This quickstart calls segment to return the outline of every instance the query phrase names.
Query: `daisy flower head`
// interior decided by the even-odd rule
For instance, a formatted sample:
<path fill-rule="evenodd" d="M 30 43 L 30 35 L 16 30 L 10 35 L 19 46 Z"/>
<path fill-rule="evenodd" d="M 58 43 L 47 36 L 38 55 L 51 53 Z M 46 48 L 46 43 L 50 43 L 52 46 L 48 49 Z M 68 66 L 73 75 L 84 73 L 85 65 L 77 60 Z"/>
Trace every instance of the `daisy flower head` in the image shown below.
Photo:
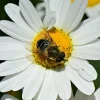
<path fill-rule="evenodd" d="M 98 89 L 93 93 L 94 94 L 89 96 L 84 94 L 78 90 L 77 91 L 74 97 L 73 98 L 73 94 L 69 100 L 99 100 L 100 98 L 100 88 Z M 20 100 L 10 95 L 6 94 L 2 96 L 1 100 Z M 61 100 L 58 96 L 57 100 Z M 33 100 L 34 100 L 34 99 L 33 98 Z"/>
<path fill-rule="evenodd" d="M 93 66 L 89 64 L 88 60 L 100 60 L 100 40 L 98 39 L 100 35 L 100 24 L 99 26 L 100 17 L 92 18 L 85 20 L 81 25 L 79 24 L 86 9 L 88 0 L 76 0 L 72 3 L 68 0 L 45 0 L 46 14 L 43 23 L 41 20 L 36 10 L 32 4 L 29 0 L 19 0 L 19 6 L 10 3 L 5 6 L 5 10 L 8 15 L 14 22 L 4 20 L 0 21 L 0 29 L 11 37 L 0 37 L 0 60 L 6 60 L 4 63 L 0 64 L 0 76 L 5 76 L 3 80 L 0 83 L 0 92 L 6 92 L 11 90 L 15 91 L 19 90 L 23 88 L 22 98 L 25 100 L 31 100 L 33 97 L 40 100 L 56 100 L 58 94 L 61 99 L 69 99 L 71 95 L 71 82 L 82 92 L 88 95 L 90 95 L 94 92 L 95 88 L 93 82 L 97 78 L 97 74 Z"/>

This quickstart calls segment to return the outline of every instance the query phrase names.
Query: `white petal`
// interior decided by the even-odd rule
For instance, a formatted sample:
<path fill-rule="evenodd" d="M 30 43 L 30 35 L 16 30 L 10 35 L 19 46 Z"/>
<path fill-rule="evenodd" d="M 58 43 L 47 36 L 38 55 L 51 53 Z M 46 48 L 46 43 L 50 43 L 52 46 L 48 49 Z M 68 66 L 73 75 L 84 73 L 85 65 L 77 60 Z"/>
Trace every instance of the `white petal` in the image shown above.
<path fill-rule="evenodd" d="M 38 32 L 42 29 L 40 28 L 43 28 L 42 22 L 35 8 L 30 1 L 31 0 L 20 0 L 19 3 L 19 5 L 21 9 L 21 11 L 28 24 L 37 32 Z"/>
<path fill-rule="evenodd" d="M 28 68 L 25 70 L 19 73 L 11 75 L 4 77 L 2 81 L 0 83 L 0 91 L 3 92 L 7 92 L 14 89 L 12 88 L 13 84 L 15 84 L 16 81 L 14 81 L 20 79 L 20 78 L 22 75 L 25 80 L 25 78 L 24 77 L 26 73 L 29 73 L 30 69 L 29 65 Z M 23 81 L 19 81 L 21 82 Z M 20 84 L 21 84 L 22 83 L 20 83 Z M 17 83 L 17 85 L 18 85 L 18 84 Z M 23 87 L 22 86 L 22 88 L 23 88 Z"/>
<path fill-rule="evenodd" d="M 34 64 L 33 64 L 28 68 L 30 69 L 27 69 L 25 74 L 21 75 L 19 75 L 21 76 L 17 78 L 12 86 L 12 89 L 15 91 L 19 90 L 25 86 L 26 85 L 37 77 L 37 74 L 39 69 L 37 68 L 40 67 Z"/>
<path fill-rule="evenodd" d="M 9 51 L 10 50 L 17 50 L 15 51 L 19 50 L 18 51 L 28 52 L 25 47 L 26 45 L 26 44 L 18 41 L 17 43 L 17 41 L 13 42 L 7 41 L 9 42 L 6 42 L 7 40 L 3 41 L 4 42 L 0 41 L 0 50 L 2 51 L 6 50 L 5 49 Z"/>
<path fill-rule="evenodd" d="M 16 75 L 12 75 L 4 77 L 2 81 L 0 83 L 0 91 L 3 92 L 7 92 L 12 90 L 12 85 L 14 81 L 15 81 L 18 76 L 17 73 Z"/>
<path fill-rule="evenodd" d="M 68 13 L 67 13 L 63 27 L 64 31 L 69 32 L 75 29 L 80 22 L 86 9 L 87 4 L 88 0 L 77 0 L 79 1 L 75 0 L 72 4 L 68 11 Z"/>
<path fill-rule="evenodd" d="M 55 100 L 62 100 L 58 95 L 58 98 Z M 65 99 L 68 100 L 74 100 L 72 96 L 70 99 Z"/>
<path fill-rule="evenodd" d="M 86 95 L 80 91 L 78 89 L 75 95 L 74 100 L 88 100 L 87 97 L 88 99 L 88 95 Z"/>
<path fill-rule="evenodd" d="M 68 100 L 74 100 L 73 97 L 73 92 L 70 98 L 71 99 L 65 99 Z M 63 100 L 58 96 L 56 100 Z"/>
<path fill-rule="evenodd" d="M 31 51 L 30 53 L 27 49 L 26 51 L 26 44 L 22 42 L 16 40 L 9 37 L 0 37 L 0 60 L 13 60 L 27 57 L 28 54 L 28 56 L 31 55 Z"/>
<path fill-rule="evenodd" d="M 41 19 L 44 19 L 45 14 L 47 14 L 45 12 L 46 8 L 45 10 L 45 6 L 44 2 L 40 2 L 42 3 L 38 3 L 36 6 L 36 9 L 39 14 Z"/>
<path fill-rule="evenodd" d="M 90 19 L 86 19 L 88 20 L 84 21 L 82 26 L 77 30 L 71 33 L 70 35 L 72 39 L 74 45 L 80 45 L 88 43 L 92 41 L 93 41 L 99 37 L 100 37 L 100 16 L 97 16 Z"/>
<path fill-rule="evenodd" d="M 56 70 L 55 74 L 55 78 L 57 90 L 60 97 L 60 98 L 66 100 L 64 99 L 69 99 L 71 96 L 71 84 L 69 79 L 66 75 L 65 77 L 65 70 L 64 72 L 65 69 L 61 70 Z"/>
<path fill-rule="evenodd" d="M 53 12 L 51 12 L 45 16 L 43 23 L 45 28 L 50 29 L 53 27 L 56 21 L 56 13 L 52 11 Z"/>
<path fill-rule="evenodd" d="M 75 86 L 82 92 L 85 94 L 90 95 L 94 92 L 95 88 L 93 82 L 89 82 L 80 77 L 79 74 L 68 65 L 67 67 L 66 65 L 66 73 Z"/>
<path fill-rule="evenodd" d="M 87 16 L 89 17 L 93 17 L 99 15 L 100 15 L 100 4 L 99 3 L 96 5 L 91 7 L 87 7 L 86 12 Z"/>
<path fill-rule="evenodd" d="M 62 100 L 58 95 L 58 98 L 55 100 Z M 65 99 L 68 100 L 75 100 L 71 97 L 70 99 Z M 64 98 L 63 100 L 65 100 Z"/>
<path fill-rule="evenodd" d="M 0 42 L 17 42 L 24 43 L 22 42 L 17 40 L 11 37 L 6 36 L 2 36 L 1 38 L 0 36 Z"/>
<path fill-rule="evenodd" d="M 15 80 L 13 85 L 12 86 L 13 91 L 17 91 L 24 87 L 25 86 L 30 82 L 36 78 L 38 76 L 36 76 L 38 72 L 38 67 L 40 67 L 34 64 L 33 64 L 27 69 L 26 70 L 23 74 L 22 74 Z"/>
<path fill-rule="evenodd" d="M 40 91 L 39 96 L 37 100 L 56 100 L 57 96 L 57 92 L 54 79 L 54 72 L 51 70 L 47 70 L 46 73 L 44 81 Z"/>
<path fill-rule="evenodd" d="M 31 100 L 36 94 L 39 90 L 42 84 L 44 78 L 45 72 L 46 69 L 41 67 L 41 66 L 38 65 L 39 69 L 38 73 L 37 71 L 37 76 L 26 86 L 25 87 L 23 91 L 23 95 L 22 96 L 24 100 Z"/>
<path fill-rule="evenodd" d="M 20 9 L 17 5 L 10 3 L 5 6 L 5 10 L 8 15 L 16 24 L 24 29 L 25 29 L 31 34 L 35 33 L 35 31 L 31 28 L 29 26 L 25 21 L 22 16 L 20 10 Z"/>
<path fill-rule="evenodd" d="M 89 100 L 100 100 L 100 88 L 98 88 L 93 95 L 89 96 L 88 99 Z"/>
<path fill-rule="evenodd" d="M 57 17 L 58 17 L 57 21 L 56 26 L 62 29 L 63 27 L 64 21 L 65 23 L 65 18 L 71 4 L 70 5 L 70 0 L 60 0 L 59 4 L 60 2 L 60 5 L 58 5 L 57 15 L 58 13 Z M 61 7 L 58 6 L 62 5 L 61 6 Z"/>
<path fill-rule="evenodd" d="M 65 20 L 65 18 L 70 6 L 70 0 L 58 0 L 60 1 L 57 0 L 58 3 L 59 1 L 58 8 L 56 8 L 57 10 L 56 11 L 57 15 L 57 19 L 56 26 L 60 28 L 62 28 Z"/>
<path fill-rule="evenodd" d="M 47 15 L 50 11 L 50 5 L 49 7 L 50 0 L 44 0 L 46 12 Z"/>
<path fill-rule="evenodd" d="M 19 26 L 12 22 L 3 20 L 1 21 L 0 22 L 0 29 L 4 32 L 12 37 L 21 41 L 29 42 L 32 41 L 33 37 L 31 33 L 30 35 L 26 30 L 19 27 Z"/>
<path fill-rule="evenodd" d="M 0 60 L 15 60 L 24 58 L 31 55 L 32 54 L 27 54 L 26 52 L 22 51 L 15 51 L 17 50 L 13 51 L 9 50 L 10 51 L 7 50 L 3 50 L 5 51 L 0 51 Z"/>
<path fill-rule="evenodd" d="M 51 11 L 55 11 L 56 13 L 56 19 L 57 17 L 56 22 L 56 27 L 62 28 L 62 23 L 63 25 L 64 19 L 65 17 L 67 12 L 70 5 L 70 0 L 50 0 L 49 6 L 50 4 L 50 9 Z"/>
<path fill-rule="evenodd" d="M 95 41 L 92 45 L 92 43 L 87 45 L 79 46 L 74 46 L 72 56 L 79 58 L 91 60 L 100 60 L 100 42 L 96 42 L 95 44 Z"/>
<path fill-rule="evenodd" d="M 10 95 L 6 94 L 5 95 L 4 94 L 0 100 L 20 100 Z"/>
<path fill-rule="evenodd" d="M 72 68 L 76 70 L 81 77 L 88 81 L 92 81 L 96 79 L 97 77 L 97 73 L 92 65 L 89 64 L 88 61 L 79 59 L 73 57 L 69 59 L 69 62 Z"/>
<path fill-rule="evenodd" d="M 50 7 L 50 11 L 56 11 L 56 10 L 58 3 L 59 0 L 58 1 L 56 0 L 49 0 L 48 3 Z M 47 0 L 45 0 L 45 1 L 46 1 Z"/>
<path fill-rule="evenodd" d="M 82 25 L 81 24 L 79 30 L 82 28 L 92 27 L 93 26 L 99 25 L 99 21 L 100 21 L 100 15 L 89 18 L 83 21 L 82 23 Z M 76 35 L 76 34 L 73 34 L 73 35 Z M 72 33 L 71 33 L 72 34 Z"/>
<path fill-rule="evenodd" d="M 88 23 L 91 23 L 96 24 L 96 21 L 97 23 L 99 19 L 100 21 L 100 15 L 96 16 L 86 19 L 81 23 L 83 24 L 79 26 L 82 27 L 85 25 L 89 25 L 91 26 L 93 25 Z"/>
<path fill-rule="evenodd" d="M 0 76 L 5 76 L 13 74 L 20 72 L 24 70 L 28 67 L 30 67 L 28 66 L 32 63 L 26 58 L 23 58 L 25 59 L 21 59 L 12 61 L 6 61 L 0 64 Z"/>

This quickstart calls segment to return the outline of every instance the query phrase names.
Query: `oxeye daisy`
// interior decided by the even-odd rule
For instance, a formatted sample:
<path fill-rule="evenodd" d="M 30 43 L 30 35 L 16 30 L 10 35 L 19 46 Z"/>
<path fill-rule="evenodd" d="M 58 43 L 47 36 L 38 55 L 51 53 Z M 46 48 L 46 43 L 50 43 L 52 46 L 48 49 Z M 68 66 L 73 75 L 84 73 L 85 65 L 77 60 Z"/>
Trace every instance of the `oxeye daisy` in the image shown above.
<path fill-rule="evenodd" d="M 93 66 L 89 64 L 88 60 L 100 60 L 100 40 L 98 39 L 100 35 L 100 24 L 99 26 L 100 17 L 85 20 L 83 23 L 80 23 L 86 9 L 88 0 L 76 0 L 72 3 L 68 0 L 45 0 L 46 14 L 43 23 L 41 20 L 37 12 L 34 7 L 29 0 L 19 0 L 19 6 L 10 3 L 5 6 L 5 10 L 8 15 L 14 22 L 4 20 L 0 21 L 0 29 L 11 37 L 0 37 L 0 60 L 6 60 L 4 63 L 0 64 L 0 76 L 6 76 L 0 83 L 0 92 L 6 92 L 11 90 L 15 91 L 19 90 L 23 88 L 22 98 L 25 100 L 31 100 L 34 96 L 38 100 L 56 100 L 58 94 L 61 99 L 69 99 L 71 95 L 71 82 L 82 92 L 88 95 L 90 95 L 94 92 L 95 88 L 93 82 L 97 78 L 97 74 Z"/>
<path fill-rule="evenodd" d="M 74 97 L 73 98 L 73 94 L 69 100 L 99 100 L 100 98 L 100 88 L 98 89 L 93 93 L 94 94 L 89 96 L 84 94 L 78 90 L 77 91 Z M 20 100 L 10 95 L 6 94 L 2 96 L 1 100 Z M 57 100 L 61 100 L 58 96 Z M 33 100 L 34 100 L 34 99 L 33 98 Z"/>

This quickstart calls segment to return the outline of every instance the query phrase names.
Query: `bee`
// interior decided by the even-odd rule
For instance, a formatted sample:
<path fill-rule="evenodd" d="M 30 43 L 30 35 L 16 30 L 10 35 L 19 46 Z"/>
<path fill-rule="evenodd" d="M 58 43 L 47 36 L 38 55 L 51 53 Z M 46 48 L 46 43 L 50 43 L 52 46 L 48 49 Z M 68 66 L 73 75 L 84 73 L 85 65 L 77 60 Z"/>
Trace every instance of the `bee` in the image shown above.
<path fill-rule="evenodd" d="M 56 62 L 60 62 L 64 61 L 65 55 L 65 53 L 64 52 L 60 52 L 60 51 L 57 46 L 53 45 L 52 44 L 51 42 L 45 39 L 41 39 L 37 41 L 37 47 L 39 51 L 43 54 L 47 56 L 47 58 L 48 58 L 55 61 Z"/>

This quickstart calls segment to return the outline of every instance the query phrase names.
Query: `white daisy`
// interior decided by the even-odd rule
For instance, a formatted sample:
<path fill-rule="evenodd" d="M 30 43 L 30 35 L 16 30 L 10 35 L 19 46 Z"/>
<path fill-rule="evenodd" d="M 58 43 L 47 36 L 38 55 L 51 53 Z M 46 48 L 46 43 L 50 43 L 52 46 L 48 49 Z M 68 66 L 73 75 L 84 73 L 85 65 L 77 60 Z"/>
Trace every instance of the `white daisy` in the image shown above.
<path fill-rule="evenodd" d="M 15 91 L 19 90 L 23 88 L 22 98 L 25 100 L 30 100 L 37 95 L 37 100 L 56 100 L 58 94 L 61 99 L 69 99 L 71 95 L 71 82 L 82 92 L 88 95 L 90 95 L 94 92 L 95 88 L 93 82 L 97 78 L 97 74 L 93 66 L 89 64 L 88 60 L 100 60 L 100 40 L 98 39 L 100 35 L 100 24 L 99 26 L 100 17 L 96 17 L 95 19 L 89 19 L 85 21 L 79 26 L 79 24 L 86 9 L 87 4 L 87 0 L 76 0 L 71 5 L 69 0 L 45 0 L 46 8 L 46 15 L 42 24 L 42 22 L 37 12 L 34 7 L 29 0 L 19 0 L 19 7 L 16 5 L 10 3 L 5 6 L 5 11 L 14 22 L 6 21 L 4 20 L 0 21 L 0 29 L 12 37 L 0 37 L 0 60 L 6 60 L 4 63 L 0 64 L 0 76 L 6 76 L 0 83 L 0 92 L 6 92 L 11 90 Z"/>
<path fill-rule="evenodd" d="M 77 91 L 75 96 L 73 98 L 73 96 L 68 100 L 99 100 L 100 98 L 100 88 L 98 89 L 93 93 L 94 94 L 89 96 L 84 94 L 78 90 Z M 10 95 L 6 94 L 2 96 L 1 100 L 20 100 Z M 61 100 L 58 96 L 57 100 Z M 33 100 L 35 100 L 34 98 Z"/>

